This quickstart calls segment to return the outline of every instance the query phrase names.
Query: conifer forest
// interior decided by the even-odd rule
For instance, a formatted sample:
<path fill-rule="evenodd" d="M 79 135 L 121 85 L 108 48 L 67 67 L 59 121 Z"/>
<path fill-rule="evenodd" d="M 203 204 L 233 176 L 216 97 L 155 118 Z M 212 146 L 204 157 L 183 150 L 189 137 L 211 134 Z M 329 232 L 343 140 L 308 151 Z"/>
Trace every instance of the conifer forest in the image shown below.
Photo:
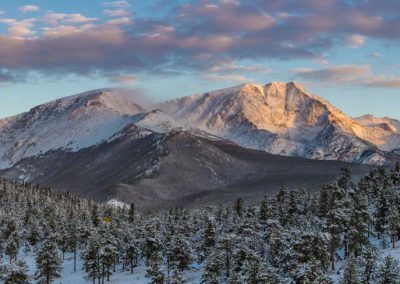
<path fill-rule="evenodd" d="M 397 248 L 400 235 L 400 170 L 398 164 L 394 170 L 376 169 L 357 181 L 353 181 L 349 170 L 343 167 L 342 175 L 336 182 L 324 185 L 319 192 L 309 193 L 303 190 L 288 190 L 283 187 L 279 192 L 265 196 L 258 204 L 248 204 L 240 197 L 234 203 L 200 209 L 174 209 L 157 212 L 137 212 L 133 203 L 129 206 L 118 207 L 102 204 L 67 193 L 56 193 L 50 189 L 27 183 L 20 183 L 0 179 L 0 224 L 1 280 L 5 283 L 58 283 L 65 272 L 67 259 L 70 265 L 68 274 L 77 282 L 98 284 L 126 282 L 133 283 L 175 284 L 186 283 L 338 283 L 399 283 L 400 269 Z"/>

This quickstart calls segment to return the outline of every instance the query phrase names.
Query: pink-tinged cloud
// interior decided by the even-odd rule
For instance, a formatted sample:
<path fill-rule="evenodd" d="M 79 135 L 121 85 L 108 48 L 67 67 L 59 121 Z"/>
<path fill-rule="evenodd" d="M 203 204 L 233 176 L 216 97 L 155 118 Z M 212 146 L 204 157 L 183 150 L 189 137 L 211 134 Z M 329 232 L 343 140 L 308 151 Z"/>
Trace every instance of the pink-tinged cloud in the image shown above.
<path fill-rule="evenodd" d="M 334 66 L 322 69 L 315 70 L 311 68 L 295 68 L 291 70 L 297 77 L 305 81 L 313 82 L 319 84 L 324 84 L 331 83 L 343 85 L 353 85 L 382 88 L 400 88 L 400 77 L 390 77 L 383 74 L 375 74 L 369 65 L 341 65 L 337 66 Z"/>
<path fill-rule="evenodd" d="M 114 74 L 121 71 L 125 74 L 182 72 L 193 71 L 201 74 L 219 65 L 221 70 L 214 73 L 219 76 L 252 71 L 225 64 L 245 60 L 255 61 L 266 59 L 305 59 L 327 65 L 326 54 L 343 44 L 348 44 L 354 47 L 368 44 L 370 40 L 384 40 L 388 42 L 397 42 L 400 38 L 400 14 L 395 12 L 400 10 L 400 1 L 381 0 L 377 6 L 376 1 L 357 1 L 353 3 L 343 0 L 313 0 L 291 1 L 282 0 L 262 1 L 219 0 L 211 1 L 199 0 L 184 4 L 177 2 L 163 1 L 171 10 L 163 10 L 162 16 L 142 18 L 125 15 L 130 3 L 126 1 L 108 1 L 102 6 L 109 16 L 104 19 L 93 18 L 82 14 L 74 14 L 47 12 L 36 17 L 36 23 L 7 18 L 0 18 L 0 24 L 5 25 L 9 32 L 0 36 L 0 66 L 10 71 L 24 73 L 31 71 L 53 74 L 77 73 L 82 74 L 101 73 Z M 368 74 L 368 68 L 348 65 L 309 71 L 297 74 L 305 78 L 325 78 L 339 82 L 345 80 L 340 74 L 348 74 L 349 78 L 364 72 Z"/>
<path fill-rule="evenodd" d="M 346 42 L 350 47 L 355 48 L 361 47 L 365 42 L 365 36 L 359 35 L 350 35 L 346 38 Z"/>
<path fill-rule="evenodd" d="M 38 6 L 34 5 L 27 5 L 19 7 L 19 10 L 24 13 L 36 12 L 40 10 L 40 8 Z"/>

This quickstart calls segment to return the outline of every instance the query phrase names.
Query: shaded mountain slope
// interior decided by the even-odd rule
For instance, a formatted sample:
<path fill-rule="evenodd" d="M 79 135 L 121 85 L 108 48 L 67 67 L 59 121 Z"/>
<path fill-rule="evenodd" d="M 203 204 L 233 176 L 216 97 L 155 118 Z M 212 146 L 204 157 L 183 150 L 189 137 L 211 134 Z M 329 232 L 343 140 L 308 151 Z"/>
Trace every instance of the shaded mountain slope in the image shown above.
<path fill-rule="evenodd" d="M 321 161 L 273 155 L 260 151 L 246 149 L 226 140 L 209 140 L 187 131 L 176 131 L 162 134 L 131 124 L 126 127 L 113 139 L 94 147 L 79 150 L 75 152 L 53 151 L 43 155 L 24 159 L 8 169 L 1 171 L 0 174 L 13 179 L 23 179 L 52 186 L 57 190 L 74 192 L 99 200 L 105 201 L 115 199 L 128 203 L 134 201 L 140 209 L 165 208 L 176 206 L 187 206 L 191 207 L 228 202 L 233 202 L 239 195 L 250 201 L 256 201 L 267 192 L 278 190 L 283 184 L 291 188 L 305 188 L 309 190 L 316 190 L 323 184 L 334 180 L 339 176 L 341 167 L 346 166 L 351 168 L 356 176 L 367 172 L 370 167 L 334 161 Z"/>

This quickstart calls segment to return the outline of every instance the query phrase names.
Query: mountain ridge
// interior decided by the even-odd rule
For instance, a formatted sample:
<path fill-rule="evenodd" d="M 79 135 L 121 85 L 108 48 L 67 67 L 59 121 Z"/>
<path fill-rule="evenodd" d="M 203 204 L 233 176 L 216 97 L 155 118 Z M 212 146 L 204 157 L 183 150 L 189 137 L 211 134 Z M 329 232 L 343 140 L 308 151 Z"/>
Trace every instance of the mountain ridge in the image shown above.
<path fill-rule="evenodd" d="M 352 162 L 383 164 L 387 162 L 385 156 L 381 150 L 391 150 L 400 144 L 400 136 L 393 136 L 392 149 L 378 149 L 378 145 L 386 143 L 378 139 L 391 136 L 381 128 L 368 128 L 345 114 L 326 100 L 320 97 L 309 94 L 300 84 L 293 82 L 275 82 L 264 85 L 256 84 L 246 84 L 235 87 L 180 98 L 161 103 L 159 107 L 172 116 L 193 126 L 231 140 L 245 147 L 265 150 L 270 153 L 293 156 L 299 156 L 317 159 L 337 159 Z M 342 144 L 345 139 L 345 144 L 352 149 L 338 149 L 337 145 L 323 145 L 327 140 L 336 140 Z M 364 157 L 366 152 L 370 153 L 368 158 Z"/>
<path fill-rule="evenodd" d="M 95 145 L 107 140 L 131 123 L 163 133 L 178 128 L 196 132 L 200 135 L 211 135 L 232 141 L 243 147 L 262 150 L 275 154 L 311 158 L 381 165 L 393 163 L 392 156 L 386 153 L 395 153 L 400 147 L 400 121 L 388 118 L 376 118 L 368 115 L 353 119 L 323 98 L 309 93 L 297 82 L 272 82 L 264 85 L 249 83 L 209 92 L 187 96 L 153 105 L 150 110 L 136 103 L 134 99 L 117 89 L 99 89 L 51 101 L 35 107 L 27 112 L 0 120 L 0 143 L 0 168 L 11 166 L 21 159 L 45 153 L 50 150 L 61 149 L 68 151 L 74 151 Z"/>

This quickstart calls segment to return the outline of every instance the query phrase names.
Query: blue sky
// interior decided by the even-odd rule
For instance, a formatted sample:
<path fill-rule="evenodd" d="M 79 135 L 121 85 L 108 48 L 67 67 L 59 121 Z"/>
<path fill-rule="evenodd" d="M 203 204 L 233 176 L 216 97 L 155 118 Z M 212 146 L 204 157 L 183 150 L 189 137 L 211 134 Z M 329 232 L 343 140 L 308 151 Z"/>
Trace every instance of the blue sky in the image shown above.
<path fill-rule="evenodd" d="M 247 82 L 266 83 L 273 81 L 299 81 L 311 92 L 326 98 L 351 116 L 357 116 L 368 113 L 378 116 L 388 116 L 400 119 L 400 1 L 390 0 L 351 1 L 347 0 L 258 0 L 250 1 L 230 0 L 168 1 L 164 0 L 144 1 L 73 1 L 69 0 L 45 1 L 0 1 L 0 118 L 26 111 L 36 105 L 50 100 L 88 90 L 109 87 L 120 87 L 129 88 L 153 100 L 163 100 L 235 85 Z"/>

